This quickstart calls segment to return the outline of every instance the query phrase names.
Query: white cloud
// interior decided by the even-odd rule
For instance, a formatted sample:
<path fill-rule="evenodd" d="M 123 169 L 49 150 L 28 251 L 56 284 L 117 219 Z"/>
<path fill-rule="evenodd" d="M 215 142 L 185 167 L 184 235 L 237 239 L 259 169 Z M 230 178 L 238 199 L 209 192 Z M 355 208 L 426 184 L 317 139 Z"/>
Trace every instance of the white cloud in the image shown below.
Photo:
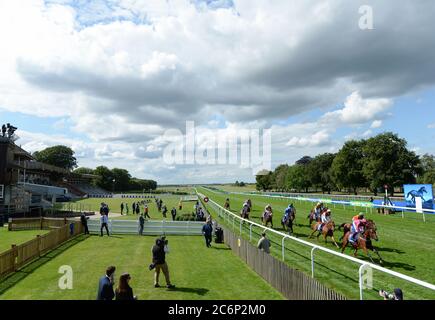
<path fill-rule="evenodd" d="M 343 124 L 360 124 L 369 122 L 379 117 L 384 115 L 387 110 L 391 107 L 393 103 L 391 99 L 387 99 L 383 98 L 379 99 L 363 99 L 359 92 L 355 91 L 349 96 L 347 98 L 342 109 L 335 111 L 326 113 L 321 120 L 328 122 L 335 122 Z"/>
<path fill-rule="evenodd" d="M 435 127 L 435 123 L 431 124 L 429 124 L 428 127 L 430 129 L 434 129 Z"/>
<path fill-rule="evenodd" d="M 380 128 L 382 126 L 383 122 L 382 120 L 376 120 L 371 124 L 371 128 L 373 129 Z"/>

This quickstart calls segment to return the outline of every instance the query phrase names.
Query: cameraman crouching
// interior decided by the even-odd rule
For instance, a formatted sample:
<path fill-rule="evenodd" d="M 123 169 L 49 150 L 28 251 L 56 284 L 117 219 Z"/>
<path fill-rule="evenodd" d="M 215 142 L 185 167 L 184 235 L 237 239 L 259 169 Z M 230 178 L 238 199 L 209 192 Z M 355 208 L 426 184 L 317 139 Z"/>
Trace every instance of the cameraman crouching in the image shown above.
<path fill-rule="evenodd" d="M 169 271 L 168 266 L 165 260 L 165 256 L 168 250 L 167 247 L 168 242 L 164 236 L 160 238 L 156 239 L 156 243 L 152 249 L 153 258 L 152 262 L 154 263 L 150 267 L 150 269 L 155 268 L 154 286 L 157 288 L 160 287 L 159 283 L 159 279 L 160 271 L 162 271 L 165 277 L 167 288 L 174 288 L 175 286 L 170 283 Z"/>

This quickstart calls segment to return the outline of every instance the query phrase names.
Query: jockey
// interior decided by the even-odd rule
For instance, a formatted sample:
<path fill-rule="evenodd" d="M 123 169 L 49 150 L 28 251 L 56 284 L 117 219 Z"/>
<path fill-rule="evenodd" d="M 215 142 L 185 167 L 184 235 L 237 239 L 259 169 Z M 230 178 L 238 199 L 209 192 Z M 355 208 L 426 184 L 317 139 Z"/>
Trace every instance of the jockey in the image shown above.
<path fill-rule="evenodd" d="M 349 238 L 349 241 L 353 243 L 356 241 L 356 236 L 360 233 L 364 231 L 364 227 L 367 221 L 366 220 L 363 213 L 359 213 L 359 214 L 353 217 L 352 220 L 351 230 L 351 234 Z"/>
<path fill-rule="evenodd" d="M 319 204 L 318 202 L 314 209 L 314 217 L 316 221 L 320 218 L 323 210 L 323 203 L 319 202 Z"/>
<path fill-rule="evenodd" d="M 286 222 L 290 217 L 294 209 L 293 204 L 290 204 L 285 210 L 284 215 L 282 219 L 282 222 Z"/>
<path fill-rule="evenodd" d="M 272 216 L 272 208 L 270 204 L 268 204 L 265 208 L 265 210 L 263 214 L 263 218 L 269 217 Z"/>
<path fill-rule="evenodd" d="M 319 224 L 318 231 L 321 231 L 325 224 L 326 224 L 332 220 L 331 214 L 331 210 L 329 209 L 328 209 L 324 211 L 321 216 L 321 223 Z"/>

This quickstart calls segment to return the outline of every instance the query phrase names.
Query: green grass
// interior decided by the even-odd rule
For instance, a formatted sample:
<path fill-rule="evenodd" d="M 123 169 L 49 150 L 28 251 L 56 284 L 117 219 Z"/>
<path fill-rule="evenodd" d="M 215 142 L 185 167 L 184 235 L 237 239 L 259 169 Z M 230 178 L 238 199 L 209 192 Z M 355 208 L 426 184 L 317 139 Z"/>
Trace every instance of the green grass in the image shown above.
<path fill-rule="evenodd" d="M 116 217 L 116 219 L 126 219 L 137 220 L 138 218 L 137 214 L 132 214 L 132 210 L 131 206 L 133 202 L 137 203 L 143 199 L 110 198 L 106 199 L 94 198 L 90 198 L 88 199 L 83 199 L 75 201 L 74 204 L 75 207 L 79 207 L 81 203 L 82 208 L 89 208 L 88 210 L 94 211 L 98 212 L 100 208 L 101 202 L 107 203 L 112 213 L 120 213 L 120 207 L 121 203 L 128 204 L 129 208 L 129 214 L 121 217 Z M 160 195 L 159 194 L 158 198 L 162 199 L 164 204 L 166 204 L 168 210 L 167 217 L 171 219 L 170 211 L 174 206 L 177 210 L 177 215 L 185 214 L 193 212 L 194 202 L 183 202 L 183 207 L 181 211 L 179 210 L 178 205 L 181 196 L 171 195 L 172 196 Z M 161 213 L 162 212 L 158 212 L 154 199 L 151 199 L 151 202 L 147 204 L 149 209 L 149 214 L 153 220 L 161 220 L 163 217 Z M 141 205 L 141 213 L 143 213 L 143 205 Z M 124 215 L 126 212 L 124 208 Z"/>
<path fill-rule="evenodd" d="M 365 215 L 376 222 L 380 241 L 375 244 L 384 260 L 384 267 L 430 283 L 435 283 L 435 216 L 428 216 L 426 224 L 422 221 L 421 216 L 414 213 L 407 213 L 404 220 L 400 215 L 386 216 L 375 213 L 369 213 Z M 323 283 L 350 298 L 359 299 L 358 282 L 358 271 L 359 265 L 321 252 L 315 252 L 315 276 Z M 366 298 L 378 299 L 377 290 L 382 289 L 391 290 L 398 286 L 404 290 L 406 299 L 435 299 L 435 292 L 406 282 L 374 270 L 374 277 L 373 290 L 366 290 L 364 294 Z M 281 232 L 280 219 L 290 200 L 252 195 L 253 209 L 250 219 L 260 224 L 260 215 L 267 204 L 271 204 L 274 209 L 274 227 Z M 303 271 L 311 275 L 310 254 L 310 248 L 288 240 L 284 243 L 286 248 L 286 261 L 290 266 Z M 325 245 L 323 241 L 307 239 L 311 231 L 308 225 L 307 216 L 313 204 L 306 202 L 294 202 L 297 209 L 296 227 L 294 226 L 295 235 L 299 238 L 316 244 Z M 247 196 L 231 194 L 224 194 L 203 188 L 197 189 L 222 206 L 226 198 L 230 198 L 232 211 L 238 215 L 243 203 Z M 347 207 L 331 207 L 333 219 L 337 224 L 348 222 L 359 212 Z M 270 233 L 270 237 L 273 242 L 272 253 L 281 259 L 281 238 Z M 257 242 L 262 229 L 254 227 L 253 242 Z M 249 232 L 247 223 L 243 229 L 243 234 L 248 238 Z M 370 260 L 360 252 L 358 258 L 368 261 Z M 328 243 L 326 247 L 338 251 L 332 244 Z M 236 223 L 235 230 L 239 232 L 239 224 Z M 351 254 L 351 249 L 347 248 L 345 253 Z M 340 238 L 341 234 L 337 233 L 336 238 Z"/>
<path fill-rule="evenodd" d="M 7 225 L 3 226 L 5 227 L 0 227 L 0 253 L 9 249 L 10 249 L 12 244 L 18 245 L 33 239 L 38 235 L 43 235 L 49 231 L 43 230 L 34 230 L 12 231 L 8 231 Z"/>
<path fill-rule="evenodd" d="M 72 240 L 72 244 L 66 245 L 66 250 L 58 249 L 36 262 L 36 266 L 29 266 L 17 274 L 14 279 L 8 279 L 0 283 L 0 300 L 23 299 L 39 300 L 52 299 L 59 300 L 96 299 L 98 280 L 103 275 L 107 266 L 113 265 L 117 266 L 116 276 L 117 280 L 123 272 L 129 272 L 132 278 L 131 283 L 135 295 L 138 295 L 140 300 L 167 300 L 180 299 L 184 300 L 237 299 L 259 300 L 264 299 L 283 299 L 282 295 L 250 269 L 224 245 L 213 244 L 213 248 L 206 248 L 203 238 L 196 236 L 168 236 L 171 251 L 167 256 L 171 279 L 176 286 L 176 290 L 169 290 L 165 288 L 153 288 L 153 277 L 154 273 L 148 270 L 151 259 L 150 249 L 156 237 L 123 236 L 103 237 L 93 236 L 86 238 L 82 235 L 80 240 Z M 73 290 L 60 290 L 57 285 L 61 275 L 57 272 L 61 265 L 70 265 L 73 269 Z M 165 284 L 163 275 L 161 275 L 161 285 Z"/>

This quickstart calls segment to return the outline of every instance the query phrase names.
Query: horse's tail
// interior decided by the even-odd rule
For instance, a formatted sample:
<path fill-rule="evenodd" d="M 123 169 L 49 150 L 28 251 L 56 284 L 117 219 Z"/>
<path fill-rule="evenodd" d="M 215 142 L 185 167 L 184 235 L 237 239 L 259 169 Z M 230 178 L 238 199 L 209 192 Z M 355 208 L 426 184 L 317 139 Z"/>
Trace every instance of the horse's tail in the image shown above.
<path fill-rule="evenodd" d="M 344 223 L 342 224 L 338 227 L 339 232 L 340 230 L 341 232 L 341 229 L 345 227 L 346 223 Z"/>

